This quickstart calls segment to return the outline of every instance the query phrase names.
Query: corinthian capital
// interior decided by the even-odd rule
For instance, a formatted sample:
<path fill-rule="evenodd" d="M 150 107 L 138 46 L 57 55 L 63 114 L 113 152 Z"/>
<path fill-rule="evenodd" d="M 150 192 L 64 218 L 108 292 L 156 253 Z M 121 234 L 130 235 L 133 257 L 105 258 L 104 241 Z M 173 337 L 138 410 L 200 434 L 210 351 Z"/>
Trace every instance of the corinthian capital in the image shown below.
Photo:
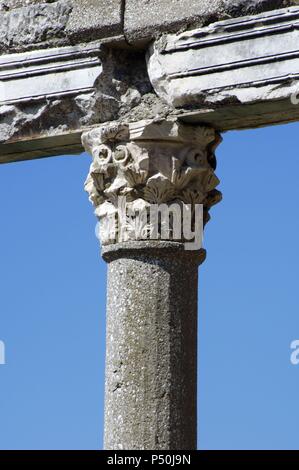
<path fill-rule="evenodd" d="M 101 126 L 83 134 L 82 141 L 85 150 L 92 155 L 92 162 L 85 186 L 91 202 L 95 205 L 95 214 L 101 222 L 101 241 L 103 245 L 130 239 L 138 240 L 152 238 L 153 226 L 148 217 L 152 206 L 160 205 L 184 209 L 188 207 L 193 226 L 196 205 L 203 207 L 204 224 L 208 219 L 208 210 L 221 199 L 221 193 L 215 189 L 220 182 L 214 173 L 216 165 L 214 151 L 221 139 L 219 135 L 211 128 L 184 124 L 176 120 L 152 120 L 132 123 L 113 122 Z M 120 212 L 120 208 L 124 203 L 131 216 L 121 222 L 119 218 L 111 225 L 112 218 Z M 183 237 L 174 236 L 173 213 L 167 231 L 173 239 L 181 241 Z M 163 221 L 161 221 L 155 238 L 163 238 Z"/>

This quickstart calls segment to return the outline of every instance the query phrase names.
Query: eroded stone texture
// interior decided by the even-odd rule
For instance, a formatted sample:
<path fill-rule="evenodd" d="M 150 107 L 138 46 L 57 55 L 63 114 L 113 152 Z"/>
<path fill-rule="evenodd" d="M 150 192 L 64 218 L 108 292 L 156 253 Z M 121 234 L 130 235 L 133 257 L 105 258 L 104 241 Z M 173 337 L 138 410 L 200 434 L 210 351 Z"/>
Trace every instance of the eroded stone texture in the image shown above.
<path fill-rule="evenodd" d="M 106 121 L 126 119 L 128 121 L 133 121 L 141 117 L 146 118 L 154 118 L 158 116 L 165 116 L 170 113 L 170 108 L 154 94 L 148 76 L 143 52 L 132 53 L 125 51 L 110 50 L 104 47 L 98 47 L 97 55 L 100 61 L 101 67 L 92 70 L 98 71 L 93 82 L 89 83 L 90 90 L 72 93 L 70 81 L 70 94 L 59 93 L 55 96 L 47 95 L 46 88 L 53 92 L 59 81 L 55 76 L 50 83 L 50 74 L 45 81 L 45 76 L 40 75 L 42 94 L 38 97 L 38 85 L 35 89 L 36 95 L 34 99 L 27 96 L 25 84 L 23 98 L 13 102 L 9 101 L 0 103 L 0 158 L 6 159 L 4 145 L 9 146 L 9 142 L 14 142 L 31 139 L 62 135 L 74 131 L 78 132 L 77 147 L 72 147 L 72 151 L 81 151 L 80 132 L 89 127 Z M 90 63 L 87 63 L 85 69 L 74 71 L 77 83 L 81 72 L 85 81 Z M 60 153 L 56 143 L 53 152 Z M 60 54 L 65 54 L 65 49 L 59 49 Z M 12 158 L 19 159 L 18 153 Z M 78 51 L 83 54 L 84 50 L 79 48 Z M 41 156 L 46 151 L 41 148 Z M 67 150 L 62 146 L 61 153 Z M 24 153 L 21 148 L 20 159 Z M 12 73 L 12 84 L 15 78 Z M 7 74 L 7 70 L 3 70 L 3 74 Z M 75 59 L 70 59 L 76 65 Z M 1 60 L 0 62 L 0 77 L 1 75 Z M 66 79 L 69 72 L 65 72 Z M 51 66 L 55 64 L 52 59 Z M 18 91 L 20 93 L 20 80 Z"/>
<path fill-rule="evenodd" d="M 54 45 L 61 43 L 60 39 L 65 37 L 65 30 L 70 13 L 72 8 L 69 0 L 60 0 L 54 3 L 33 4 L 26 7 L 20 8 L 10 11 L 4 12 L 0 12 L 0 53 L 8 52 L 12 52 L 19 49 L 23 49 L 32 48 L 32 44 L 37 44 L 50 43 Z"/>
<path fill-rule="evenodd" d="M 112 37 L 121 42 L 124 40 L 123 35 L 123 21 L 122 17 L 123 13 L 123 4 L 124 0 L 72 0 L 73 9 L 68 22 L 66 30 L 66 34 L 69 38 L 71 42 L 90 41 L 98 39 L 110 38 Z"/>
<path fill-rule="evenodd" d="M 57 0 L 0 0 L 0 11 L 7 11 L 26 6 L 39 3 L 53 3 Z"/>
<path fill-rule="evenodd" d="M 158 36 L 163 32 L 173 32 L 181 30 L 184 31 L 193 27 L 206 25 L 219 20 L 229 18 L 255 14 L 266 11 L 282 8 L 288 6 L 297 4 L 299 0 L 187 0 L 127 0 L 125 11 L 125 35 L 128 41 L 133 44 L 151 39 Z"/>
<path fill-rule="evenodd" d="M 0 0 L 0 53 L 15 52 L 43 47 L 50 47 L 67 45 L 114 37 L 120 41 L 124 41 L 122 22 L 122 14 L 123 0 L 62 0 L 52 1 L 16 0 L 12 3 L 7 0 Z"/>
<path fill-rule="evenodd" d="M 144 44 L 157 37 L 163 32 L 175 32 L 205 25 L 218 20 L 271 10 L 297 4 L 298 0 L 156 0 L 17 0 L 0 0 L 0 52 L 18 51 L 40 47 L 52 47 L 58 45 L 67 45 L 101 39 L 107 42 L 118 43 L 122 48 L 128 42 L 134 45 Z M 67 9 L 62 12 L 62 5 Z"/>

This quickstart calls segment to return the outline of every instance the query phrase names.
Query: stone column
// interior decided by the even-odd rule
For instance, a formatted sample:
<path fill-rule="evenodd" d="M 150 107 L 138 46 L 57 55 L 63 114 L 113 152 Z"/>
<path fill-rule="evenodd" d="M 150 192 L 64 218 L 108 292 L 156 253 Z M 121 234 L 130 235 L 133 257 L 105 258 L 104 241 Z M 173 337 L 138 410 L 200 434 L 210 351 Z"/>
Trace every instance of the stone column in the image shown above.
<path fill-rule="evenodd" d="M 203 224 L 207 222 L 209 208 L 221 199 L 221 194 L 215 189 L 219 182 L 214 173 L 215 165 L 214 151 L 220 139 L 213 129 L 188 125 L 172 119 L 157 121 L 143 121 L 135 123 L 108 123 L 85 133 L 82 138 L 85 149 L 92 154 L 93 160 L 85 186 L 95 207 L 95 212 L 100 222 L 99 234 L 102 245 L 102 254 L 108 265 L 108 281 L 105 410 L 105 449 L 125 449 L 180 450 L 196 448 L 197 311 L 197 291 L 198 265 L 205 259 L 205 252 L 200 246 L 195 250 L 187 244 L 183 218 L 188 212 L 193 232 L 199 229 L 197 207 L 203 208 Z M 152 207 L 167 208 L 169 215 L 153 216 Z M 179 217 L 182 224 L 178 232 L 175 216 Z"/>

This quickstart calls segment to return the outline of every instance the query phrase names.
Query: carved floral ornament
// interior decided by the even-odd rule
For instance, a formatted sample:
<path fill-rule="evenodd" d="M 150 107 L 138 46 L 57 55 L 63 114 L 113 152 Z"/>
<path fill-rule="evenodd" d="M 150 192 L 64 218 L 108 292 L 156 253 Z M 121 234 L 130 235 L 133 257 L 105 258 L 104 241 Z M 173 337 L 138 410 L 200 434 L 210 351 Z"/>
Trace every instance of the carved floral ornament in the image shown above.
<path fill-rule="evenodd" d="M 221 193 L 215 189 L 220 182 L 214 173 L 216 165 L 214 151 L 221 139 L 214 130 L 206 127 L 187 125 L 174 120 L 158 120 L 133 123 L 108 123 L 83 134 L 82 141 L 85 150 L 91 154 L 93 159 L 85 185 L 85 189 L 89 194 L 89 198 L 96 208 L 95 212 L 102 224 L 106 218 L 116 212 L 120 197 L 126 198 L 126 202 L 133 214 L 149 208 L 153 204 L 165 204 L 170 205 L 176 203 L 193 207 L 197 204 L 203 204 L 205 222 L 209 219 L 208 212 L 209 208 L 221 200 Z M 135 239 L 144 239 L 150 230 L 146 220 L 141 228 L 135 225 L 132 229 Z M 101 240 L 104 245 L 113 242 L 106 228 L 101 233 Z M 136 232 L 140 229 L 140 238 Z"/>

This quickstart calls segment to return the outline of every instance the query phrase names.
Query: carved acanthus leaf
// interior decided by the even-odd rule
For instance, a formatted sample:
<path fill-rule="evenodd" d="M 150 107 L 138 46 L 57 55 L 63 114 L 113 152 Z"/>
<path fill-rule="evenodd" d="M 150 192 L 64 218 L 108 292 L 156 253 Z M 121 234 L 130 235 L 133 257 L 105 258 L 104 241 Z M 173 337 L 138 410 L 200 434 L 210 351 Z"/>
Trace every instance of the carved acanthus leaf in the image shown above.
<path fill-rule="evenodd" d="M 152 229 L 146 216 L 138 220 L 134 218 L 134 214 L 141 214 L 141 205 L 149 211 L 149 204 L 168 204 L 177 203 L 194 205 L 203 203 L 206 213 L 211 206 L 220 200 L 221 194 L 215 189 L 220 182 L 214 173 L 215 158 L 213 151 L 219 141 L 219 137 L 213 129 L 204 127 L 187 125 L 171 120 L 158 121 L 144 121 L 132 124 L 120 123 L 111 123 L 92 130 L 83 134 L 82 141 L 86 150 L 91 153 L 93 160 L 85 186 L 91 201 L 95 205 L 97 216 L 102 220 L 118 212 L 118 197 L 125 197 L 132 214 L 121 229 L 126 231 L 129 238 L 133 234 L 138 239 L 148 236 Z M 109 236 L 102 236 L 102 243 L 109 243 Z M 116 226 L 116 231 L 120 230 L 120 226 Z"/>

